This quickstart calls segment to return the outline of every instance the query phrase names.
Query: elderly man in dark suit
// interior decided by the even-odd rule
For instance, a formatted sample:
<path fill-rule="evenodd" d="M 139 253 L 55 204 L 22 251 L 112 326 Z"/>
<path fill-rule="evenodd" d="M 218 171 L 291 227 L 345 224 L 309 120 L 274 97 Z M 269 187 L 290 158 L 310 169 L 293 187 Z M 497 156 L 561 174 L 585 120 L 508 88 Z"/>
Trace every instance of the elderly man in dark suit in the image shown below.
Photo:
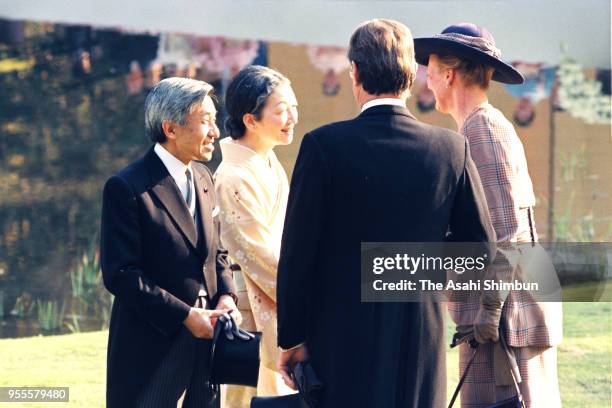
<path fill-rule="evenodd" d="M 145 104 L 145 128 L 154 145 L 145 155 L 109 179 L 104 187 L 102 216 L 101 259 L 104 284 L 115 297 L 110 324 L 107 367 L 107 407 L 206 407 L 213 396 L 207 381 L 211 337 L 215 318 L 231 309 L 239 320 L 235 302 L 235 291 L 226 251 L 219 246 L 214 187 L 210 171 L 198 161 L 209 161 L 212 155 L 214 139 L 219 137 L 216 121 L 216 110 L 210 95 L 212 87 L 205 82 L 181 78 L 169 78 L 160 82 L 150 91 Z"/>
<path fill-rule="evenodd" d="M 412 35 L 403 24 L 389 20 L 372 20 L 361 25 L 352 35 L 348 52 L 354 96 L 361 110 L 357 118 L 324 126 L 304 135 L 292 179 L 278 271 L 278 343 L 282 350 L 278 365 L 288 385 L 295 386 L 289 375 L 294 363 L 308 359 L 325 386 L 321 407 L 445 407 L 446 383 L 443 305 L 425 300 L 419 303 L 361 303 L 360 298 L 360 242 L 439 242 L 447 239 L 449 231 L 454 241 L 487 243 L 495 239 L 482 187 L 465 139 L 455 132 L 421 123 L 404 106 L 416 73 Z"/>

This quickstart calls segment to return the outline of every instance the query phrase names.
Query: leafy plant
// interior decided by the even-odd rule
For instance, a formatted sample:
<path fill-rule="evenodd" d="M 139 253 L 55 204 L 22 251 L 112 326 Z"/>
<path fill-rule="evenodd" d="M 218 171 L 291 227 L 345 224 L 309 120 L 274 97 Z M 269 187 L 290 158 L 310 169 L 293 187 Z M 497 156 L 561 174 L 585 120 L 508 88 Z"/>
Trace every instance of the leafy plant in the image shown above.
<path fill-rule="evenodd" d="M 90 242 L 89 247 L 87 251 L 83 256 L 82 261 L 82 267 L 83 271 L 84 281 L 87 287 L 97 287 L 101 284 L 102 278 L 99 260 L 99 254 L 97 250 L 97 234 Z"/>
<path fill-rule="evenodd" d="M 80 324 L 83 318 L 89 317 L 95 320 L 101 319 L 102 323 L 100 328 L 105 329 L 109 328 L 111 305 L 112 307 L 112 296 L 104 287 L 102 283 L 102 276 L 100 267 L 99 254 L 97 247 L 98 238 L 96 233 L 92 238 L 87 248 L 82 254 L 75 268 L 70 271 L 70 276 L 72 289 L 71 316 L 72 322 L 67 324 L 68 329 L 74 332 L 80 332 L 81 328 Z"/>
<path fill-rule="evenodd" d="M 70 271 L 71 284 L 72 290 L 72 295 L 74 298 L 78 298 L 82 296 L 84 292 L 84 282 L 83 273 L 82 268 L 78 267 Z"/>
<path fill-rule="evenodd" d="M 88 248 L 83 254 L 77 267 L 70 272 L 72 291 L 73 298 L 80 298 L 90 294 L 90 292 L 101 284 L 101 272 L 99 262 L 99 253 L 97 252 L 96 243 L 97 242 L 96 235 L 91 241 Z"/>
<path fill-rule="evenodd" d="M 26 318 L 31 316 L 36 305 L 31 299 L 31 295 L 24 293 L 22 296 L 18 297 L 12 310 L 10 314 L 22 318 Z"/>
<path fill-rule="evenodd" d="M 43 332 L 50 332 L 60 330 L 64 316 L 65 304 L 63 301 L 61 307 L 59 306 L 59 302 L 54 300 L 43 302 L 37 299 L 38 315 L 38 321 Z"/>
<path fill-rule="evenodd" d="M 73 333 L 80 333 L 81 329 L 79 321 L 79 316 L 72 314 L 72 323 L 66 323 L 66 325 L 72 334 Z"/>
<path fill-rule="evenodd" d="M 110 293 L 107 297 L 107 302 L 106 302 L 101 309 L 102 315 L 102 323 L 101 330 L 106 330 L 109 328 L 110 324 L 110 320 L 112 308 L 112 305 L 114 298 Z"/>

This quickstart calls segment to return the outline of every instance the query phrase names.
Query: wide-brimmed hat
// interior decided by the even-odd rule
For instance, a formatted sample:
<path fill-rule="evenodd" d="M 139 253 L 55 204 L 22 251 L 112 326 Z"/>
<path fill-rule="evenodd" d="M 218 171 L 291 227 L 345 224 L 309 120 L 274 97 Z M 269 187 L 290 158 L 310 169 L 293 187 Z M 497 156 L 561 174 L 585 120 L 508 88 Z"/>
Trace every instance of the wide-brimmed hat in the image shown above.
<path fill-rule="evenodd" d="M 482 63 L 495 69 L 492 79 L 499 82 L 510 84 L 520 84 L 524 82 L 524 78 L 521 73 L 501 59 L 501 51 L 496 47 L 493 35 L 485 28 L 469 23 L 459 23 L 445 28 L 442 32 L 431 37 L 415 38 L 414 42 L 416 59 L 419 64 L 427 66 L 430 54 L 447 54 L 454 55 L 460 58 Z"/>

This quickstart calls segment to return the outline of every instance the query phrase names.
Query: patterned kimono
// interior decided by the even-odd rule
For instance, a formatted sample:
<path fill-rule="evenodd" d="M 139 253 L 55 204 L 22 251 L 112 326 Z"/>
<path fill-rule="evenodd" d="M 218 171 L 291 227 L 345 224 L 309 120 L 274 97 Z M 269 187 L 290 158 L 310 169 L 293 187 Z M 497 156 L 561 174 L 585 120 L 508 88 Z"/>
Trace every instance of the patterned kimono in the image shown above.
<path fill-rule="evenodd" d="M 523 146 L 512 125 L 499 110 L 486 103 L 474 110 L 466 119 L 460 132 L 468 139 L 471 155 L 480 176 L 498 243 L 516 242 L 527 243 L 537 240 L 535 221 L 531 219 L 533 228 L 530 232 L 530 217 L 533 217 L 534 195 Z M 521 291 L 511 291 L 506 299 L 502 314 L 506 323 L 504 327 L 506 341 L 515 354 L 522 379 L 520 386 L 527 407 L 561 407 L 557 375 L 557 347 L 562 337 L 562 313 L 561 304 L 536 302 L 529 293 Z M 502 361 L 498 343 L 487 343 L 480 346 L 472 367 L 461 392 L 462 407 L 484 407 L 516 394 Z M 472 295 L 466 302 L 449 302 L 448 309 L 456 325 L 472 325 L 481 301 Z M 460 372 L 464 371 L 472 352 L 466 345 L 462 345 L 460 352 Z M 500 268 L 502 275 L 509 272 Z"/>
<path fill-rule="evenodd" d="M 278 352 L 276 345 L 277 330 L 276 321 L 276 279 L 281 240 L 289 188 L 286 173 L 272 150 L 266 158 L 228 137 L 220 141 L 223 159 L 215 174 L 215 184 L 217 197 L 220 208 L 221 240 L 233 260 L 241 266 L 242 276 L 237 276 L 237 286 L 239 291 L 243 279 L 257 332 L 263 331 L 261 357 L 261 365 L 257 390 L 257 395 L 282 395 L 294 392 L 284 385 L 280 375 L 275 371 Z M 239 402 L 230 387 L 227 398 L 227 406 L 248 406 L 248 401 Z M 245 311 L 244 299 L 240 299 L 239 307 L 244 315 L 249 315 Z"/>

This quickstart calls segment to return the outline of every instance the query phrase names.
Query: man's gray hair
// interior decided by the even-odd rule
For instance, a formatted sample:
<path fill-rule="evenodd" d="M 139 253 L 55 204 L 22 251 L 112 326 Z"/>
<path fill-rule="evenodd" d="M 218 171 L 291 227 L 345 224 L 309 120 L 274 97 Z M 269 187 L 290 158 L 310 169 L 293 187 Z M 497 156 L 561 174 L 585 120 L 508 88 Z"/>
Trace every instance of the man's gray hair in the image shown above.
<path fill-rule="evenodd" d="M 185 78 L 173 77 L 162 80 L 152 88 L 147 97 L 145 103 L 145 131 L 150 140 L 154 142 L 163 143 L 166 141 L 166 136 L 162 128 L 163 121 L 171 121 L 185 127 L 187 117 L 194 107 L 202 103 L 204 99 L 213 89 L 211 85 L 203 81 Z"/>

